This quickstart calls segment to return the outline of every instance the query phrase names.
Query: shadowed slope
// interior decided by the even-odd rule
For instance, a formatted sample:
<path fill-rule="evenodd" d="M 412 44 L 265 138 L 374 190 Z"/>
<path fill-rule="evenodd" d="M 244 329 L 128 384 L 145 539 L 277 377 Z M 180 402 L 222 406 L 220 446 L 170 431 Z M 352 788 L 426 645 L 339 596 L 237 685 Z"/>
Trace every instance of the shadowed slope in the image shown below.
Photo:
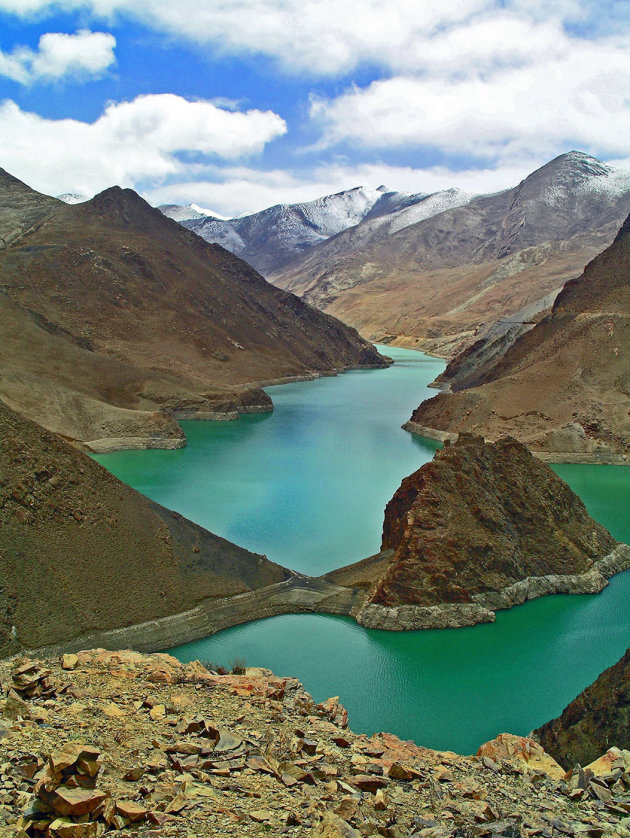
<path fill-rule="evenodd" d="M 240 548 L 152 502 L 117 480 L 98 464 L 48 432 L 10 410 L 0 400 L 0 657 L 20 649 L 60 643 L 91 631 L 104 631 L 160 618 L 188 610 L 205 598 L 220 598 L 257 589 L 288 579 L 292 574 L 280 566 Z"/>
<path fill-rule="evenodd" d="M 453 394 L 443 393 L 421 404 L 406 427 L 419 433 L 432 429 L 444 433 L 467 431 L 481 432 L 492 439 L 506 433 L 513 434 L 535 451 L 557 461 L 627 462 L 630 451 L 630 417 L 628 413 L 630 378 L 628 359 L 630 352 L 630 216 L 624 223 L 613 244 L 587 266 L 582 276 L 567 283 L 556 299 L 550 316 L 516 341 L 503 358 L 485 373 L 478 384 Z"/>
<path fill-rule="evenodd" d="M 276 379 L 327 372 L 351 366 L 385 364 L 380 355 L 353 330 L 270 285 L 248 265 L 219 247 L 210 245 L 155 210 L 132 191 L 113 187 L 85 203 L 70 206 L 37 193 L 0 171 L 0 195 L 9 194 L 8 209 L 0 213 L 0 223 L 11 244 L 0 251 L 0 325 L 8 333 L 0 336 L 6 375 L 0 387 L 13 406 L 53 430 L 64 432 L 56 418 L 59 411 L 68 416 L 68 400 L 61 387 L 78 393 L 81 404 L 65 431 L 67 436 L 87 441 L 101 438 L 104 420 L 86 420 L 86 414 L 118 408 L 151 412 L 161 409 L 207 414 L 271 408 L 269 400 L 262 392 L 244 393 L 249 386 Z M 38 411 L 28 400 L 29 377 L 45 380 L 46 402 Z M 33 355 L 29 342 L 32 336 L 53 353 L 47 371 Z M 85 408 L 85 397 L 110 406 Z M 63 411 L 54 408 L 55 398 L 66 402 Z M 104 436 L 135 436 L 122 431 Z M 123 425 L 130 418 L 115 414 Z"/>

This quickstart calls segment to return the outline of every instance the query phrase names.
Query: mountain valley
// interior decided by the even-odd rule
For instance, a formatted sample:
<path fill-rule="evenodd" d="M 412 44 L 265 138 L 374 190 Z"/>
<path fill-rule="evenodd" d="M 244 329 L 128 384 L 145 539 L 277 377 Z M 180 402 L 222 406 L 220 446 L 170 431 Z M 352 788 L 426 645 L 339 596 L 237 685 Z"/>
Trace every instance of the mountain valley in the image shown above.
<path fill-rule="evenodd" d="M 209 244 L 152 208 L 132 191 L 114 187 L 88 201 L 71 206 L 35 192 L 5 172 L 0 172 L 0 278 L 1 371 L 0 396 L 11 406 L 44 426 L 97 451 L 121 447 L 176 447 L 185 443 L 174 416 L 232 418 L 243 412 L 271 410 L 271 402 L 258 385 L 269 381 L 331 373 L 352 366 L 381 366 L 387 363 L 357 332 L 269 284 L 249 266 L 220 247 Z"/>
<path fill-rule="evenodd" d="M 579 276 L 585 264 L 612 242 L 618 228 L 630 211 L 630 174 L 610 168 L 583 152 L 570 152 L 551 161 L 513 188 L 493 195 L 472 196 L 462 205 L 445 206 L 432 215 L 400 229 L 384 224 L 364 235 L 367 220 L 314 247 L 269 278 L 276 284 L 301 295 L 304 299 L 349 323 L 372 340 L 417 348 L 449 358 L 474 342 L 483 330 L 500 320 L 512 340 L 538 320 L 566 280 Z"/>
<path fill-rule="evenodd" d="M 474 367 L 467 381 L 453 392 L 444 392 L 420 404 L 405 427 L 413 432 L 444 437 L 464 431 L 481 432 L 491 440 L 512 433 L 539 456 L 555 462 L 606 462 L 627 464 L 630 451 L 630 418 L 628 414 L 630 331 L 630 215 L 608 248 L 587 265 L 581 276 L 567 282 L 554 301 L 550 315 L 516 340 L 506 353 L 476 377 Z"/>

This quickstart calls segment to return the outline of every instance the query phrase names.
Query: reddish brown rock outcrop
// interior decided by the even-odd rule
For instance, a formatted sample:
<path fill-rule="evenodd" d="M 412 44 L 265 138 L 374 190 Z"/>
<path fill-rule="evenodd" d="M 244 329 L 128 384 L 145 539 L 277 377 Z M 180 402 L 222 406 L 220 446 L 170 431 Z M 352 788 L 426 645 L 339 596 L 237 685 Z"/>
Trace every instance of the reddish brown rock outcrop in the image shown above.
<path fill-rule="evenodd" d="M 473 435 L 461 435 L 457 443 L 436 453 L 434 460 L 404 480 L 385 510 L 382 551 L 392 551 L 387 567 L 372 587 L 356 619 L 366 626 L 397 629 L 465 625 L 494 619 L 494 611 L 549 593 L 594 592 L 605 586 L 607 577 L 630 565 L 630 548 L 617 544 L 610 534 L 589 516 L 583 503 L 549 467 L 534 458 L 523 445 L 508 437 L 492 445 Z"/>
<path fill-rule="evenodd" d="M 617 663 L 603 672 L 599 677 L 569 704 L 560 716 L 537 729 L 534 734 L 546 751 L 565 767 L 570 769 L 576 762 L 584 766 L 597 758 L 607 749 L 613 747 L 630 750 L 630 648 Z"/>

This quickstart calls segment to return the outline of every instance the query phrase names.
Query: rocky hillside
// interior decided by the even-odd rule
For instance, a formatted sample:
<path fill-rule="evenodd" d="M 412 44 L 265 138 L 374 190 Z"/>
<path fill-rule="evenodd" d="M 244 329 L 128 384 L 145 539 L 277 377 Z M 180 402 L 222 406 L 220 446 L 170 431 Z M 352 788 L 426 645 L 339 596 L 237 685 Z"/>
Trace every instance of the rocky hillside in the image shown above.
<path fill-rule="evenodd" d="M 23 648 L 50 646 L 91 634 L 98 640 L 102 632 L 187 612 L 206 599 L 211 605 L 219 599 L 265 587 L 288 579 L 292 573 L 262 557 L 240 548 L 160 506 L 121 483 L 99 465 L 55 436 L 10 410 L 0 400 L 0 657 Z M 145 626 L 145 640 L 151 634 L 150 628 Z"/>
<path fill-rule="evenodd" d="M 549 722 L 534 732 L 537 739 L 564 767 L 571 768 L 577 763 L 584 765 L 596 758 L 614 742 L 618 747 L 630 749 L 630 648 L 615 665 L 607 669 L 568 706 L 559 717 Z"/>
<path fill-rule="evenodd" d="M 327 575 L 335 584 L 369 585 L 363 605 L 355 611 L 356 619 L 365 626 L 395 630 L 465 625 L 494 620 L 494 611 L 549 593 L 582 593 L 600 591 L 611 574 L 630 567 L 630 548 L 616 543 L 609 533 L 589 516 L 582 502 L 548 466 L 533 457 L 522 444 L 508 437 L 491 445 L 479 437 L 463 434 L 456 443 L 437 452 L 433 460 L 405 479 L 386 508 L 381 555 Z"/>
<path fill-rule="evenodd" d="M 419 433 L 441 435 L 471 430 L 492 439 L 507 433 L 514 435 L 540 456 L 555 461 L 627 463 L 630 452 L 630 417 L 628 413 L 628 398 L 630 394 L 630 372 L 627 359 L 630 353 L 630 215 L 611 246 L 591 262 L 580 277 L 567 283 L 555 300 L 550 316 L 517 340 L 501 359 L 475 374 L 474 367 L 460 392 L 441 394 L 421 404 L 405 427 Z"/>
<path fill-rule="evenodd" d="M 585 264 L 612 241 L 621 223 L 630 211 L 630 173 L 612 169 L 582 152 L 569 152 L 549 162 L 512 189 L 443 207 L 443 211 L 398 230 L 381 228 L 375 237 L 361 235 L 363 223 L 316 247 L 271 277 L 272 281 L 355 326 L 365 335 L 382 342 L 393 341 L 451 357 L 478 337 L 485 327 L 500 320 L 519 321 L 517 313 L 527 305 L 534 315 L 545 309 L 549 293 L 558 292 L 566 280 L 579 276 Z"/>
<path fill-rule="evenodd" d="M 356 246 L 358 242 L 357 235 L 364 244 L 376 237 L 382 237 L 451 206 L 458 206 L 467 202 L 472 196 L 459 190 L 450 190 L 432 195 L 403 193 L 391 191 L 382 186 L 377 189 L 359 187 L 323 197 L 310 202 L 274 206 L 254 214 L 231 219 L 204 216 L 190 208 L 168 205 L 160 207 L 162 212 L 195 232 L 208 242 L 220 244 L 246 261 L 266 276 L 282 269 L 289 263 L 323 242 L 331 240 L 346 231 Z"/>
<path fill-rule="evenodd" d="M 293 376 L 310 376 L 352 366 L 383 365 L 385 361 L 356 332 L 269 284 L 249 266 L 220 247 L 210 245 L 148 205 L 132 191 L 115 187 L 82 204 L 70 205 L 38 194 L 0 169 L 0 291 L 0 396 L 17 410 L 67 438 L 103 445 L 180 445 L 182 436 L 174 422 L 154 413 L 166 410 L 181 416 L 235 415 L 239 412 L 270 409 L 270 399 L 250 385 Z"/>
<path fill-rule="evenodd" d="M 379 835 L 389 838 L 453 838 L 463 836 L 625 838 L 630 806 L 630 752 L 610 751 L 606 762 L 567 774 L 531 739 L 504 734 L 481 746 L 475 757 L 432 751 L 383 732 L 370 737 L 353 733 L 347 726 L 347 715 L 336 697 L 317 705 L 295 678 L 274 676 L 268 670 L 248 669 L 241 675 L 218 675 L 197 663 L 183 665 L 168 655 L 143 656 L 136 653 L 93 650 L 55 660 L 19 659 L 0 663 L 3 696 L 0 700 L 0 836 L 63 838 L 119 833 L 182 836 L 278 836 L 344 838 Z"/>

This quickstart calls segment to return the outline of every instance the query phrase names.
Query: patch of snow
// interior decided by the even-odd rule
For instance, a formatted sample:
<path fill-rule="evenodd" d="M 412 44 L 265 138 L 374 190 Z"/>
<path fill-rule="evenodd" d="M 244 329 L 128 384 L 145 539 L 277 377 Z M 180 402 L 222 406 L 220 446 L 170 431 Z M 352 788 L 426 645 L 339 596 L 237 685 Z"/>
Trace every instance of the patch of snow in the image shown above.
<path fill-rule="evenodd" d="M 400 210 L 389 218 L 390 234 L 411 225 L 432 217 L 448 210 L 468 204 L 477 195 L 453 188 L 431 194 L 418 203 Z"/>
<path fill-rule="evenodd" d="M 72 205 L 82 203 L 91 199 L 87 196 L 76 193 L 64 193 L 60 195 L 56 195 L 57 199 Z"/>
<path fill-rule="evenodd" d="M 191 230 L 201 237 L 210 244 L 218 244 L 235 254 L 239 255 L 246 249 L 246 243 L 234 228 L 233 223 L 229 220 L 214 219 L 206 217 L 199 219 L 188 219 L 184 226 Z"/>
<path fill-rule="evenodd" d="M 215 218 L 221 220 L 230 220 L 229 217 L 223 216 L 209 209 L 201 207 L 198 205 L 193 203 L 189 205 L 191 209 L 203 216 Z"/>
<path fill-rule="evenodd" d="M 203 211 L 199 208 L 192 204 L 184 206 L 175 204 L 168 204 L 157 207 L 164 215 L 178 222 L 189 220 L 206 218 L 213 215 L 212 213 Z"/>

